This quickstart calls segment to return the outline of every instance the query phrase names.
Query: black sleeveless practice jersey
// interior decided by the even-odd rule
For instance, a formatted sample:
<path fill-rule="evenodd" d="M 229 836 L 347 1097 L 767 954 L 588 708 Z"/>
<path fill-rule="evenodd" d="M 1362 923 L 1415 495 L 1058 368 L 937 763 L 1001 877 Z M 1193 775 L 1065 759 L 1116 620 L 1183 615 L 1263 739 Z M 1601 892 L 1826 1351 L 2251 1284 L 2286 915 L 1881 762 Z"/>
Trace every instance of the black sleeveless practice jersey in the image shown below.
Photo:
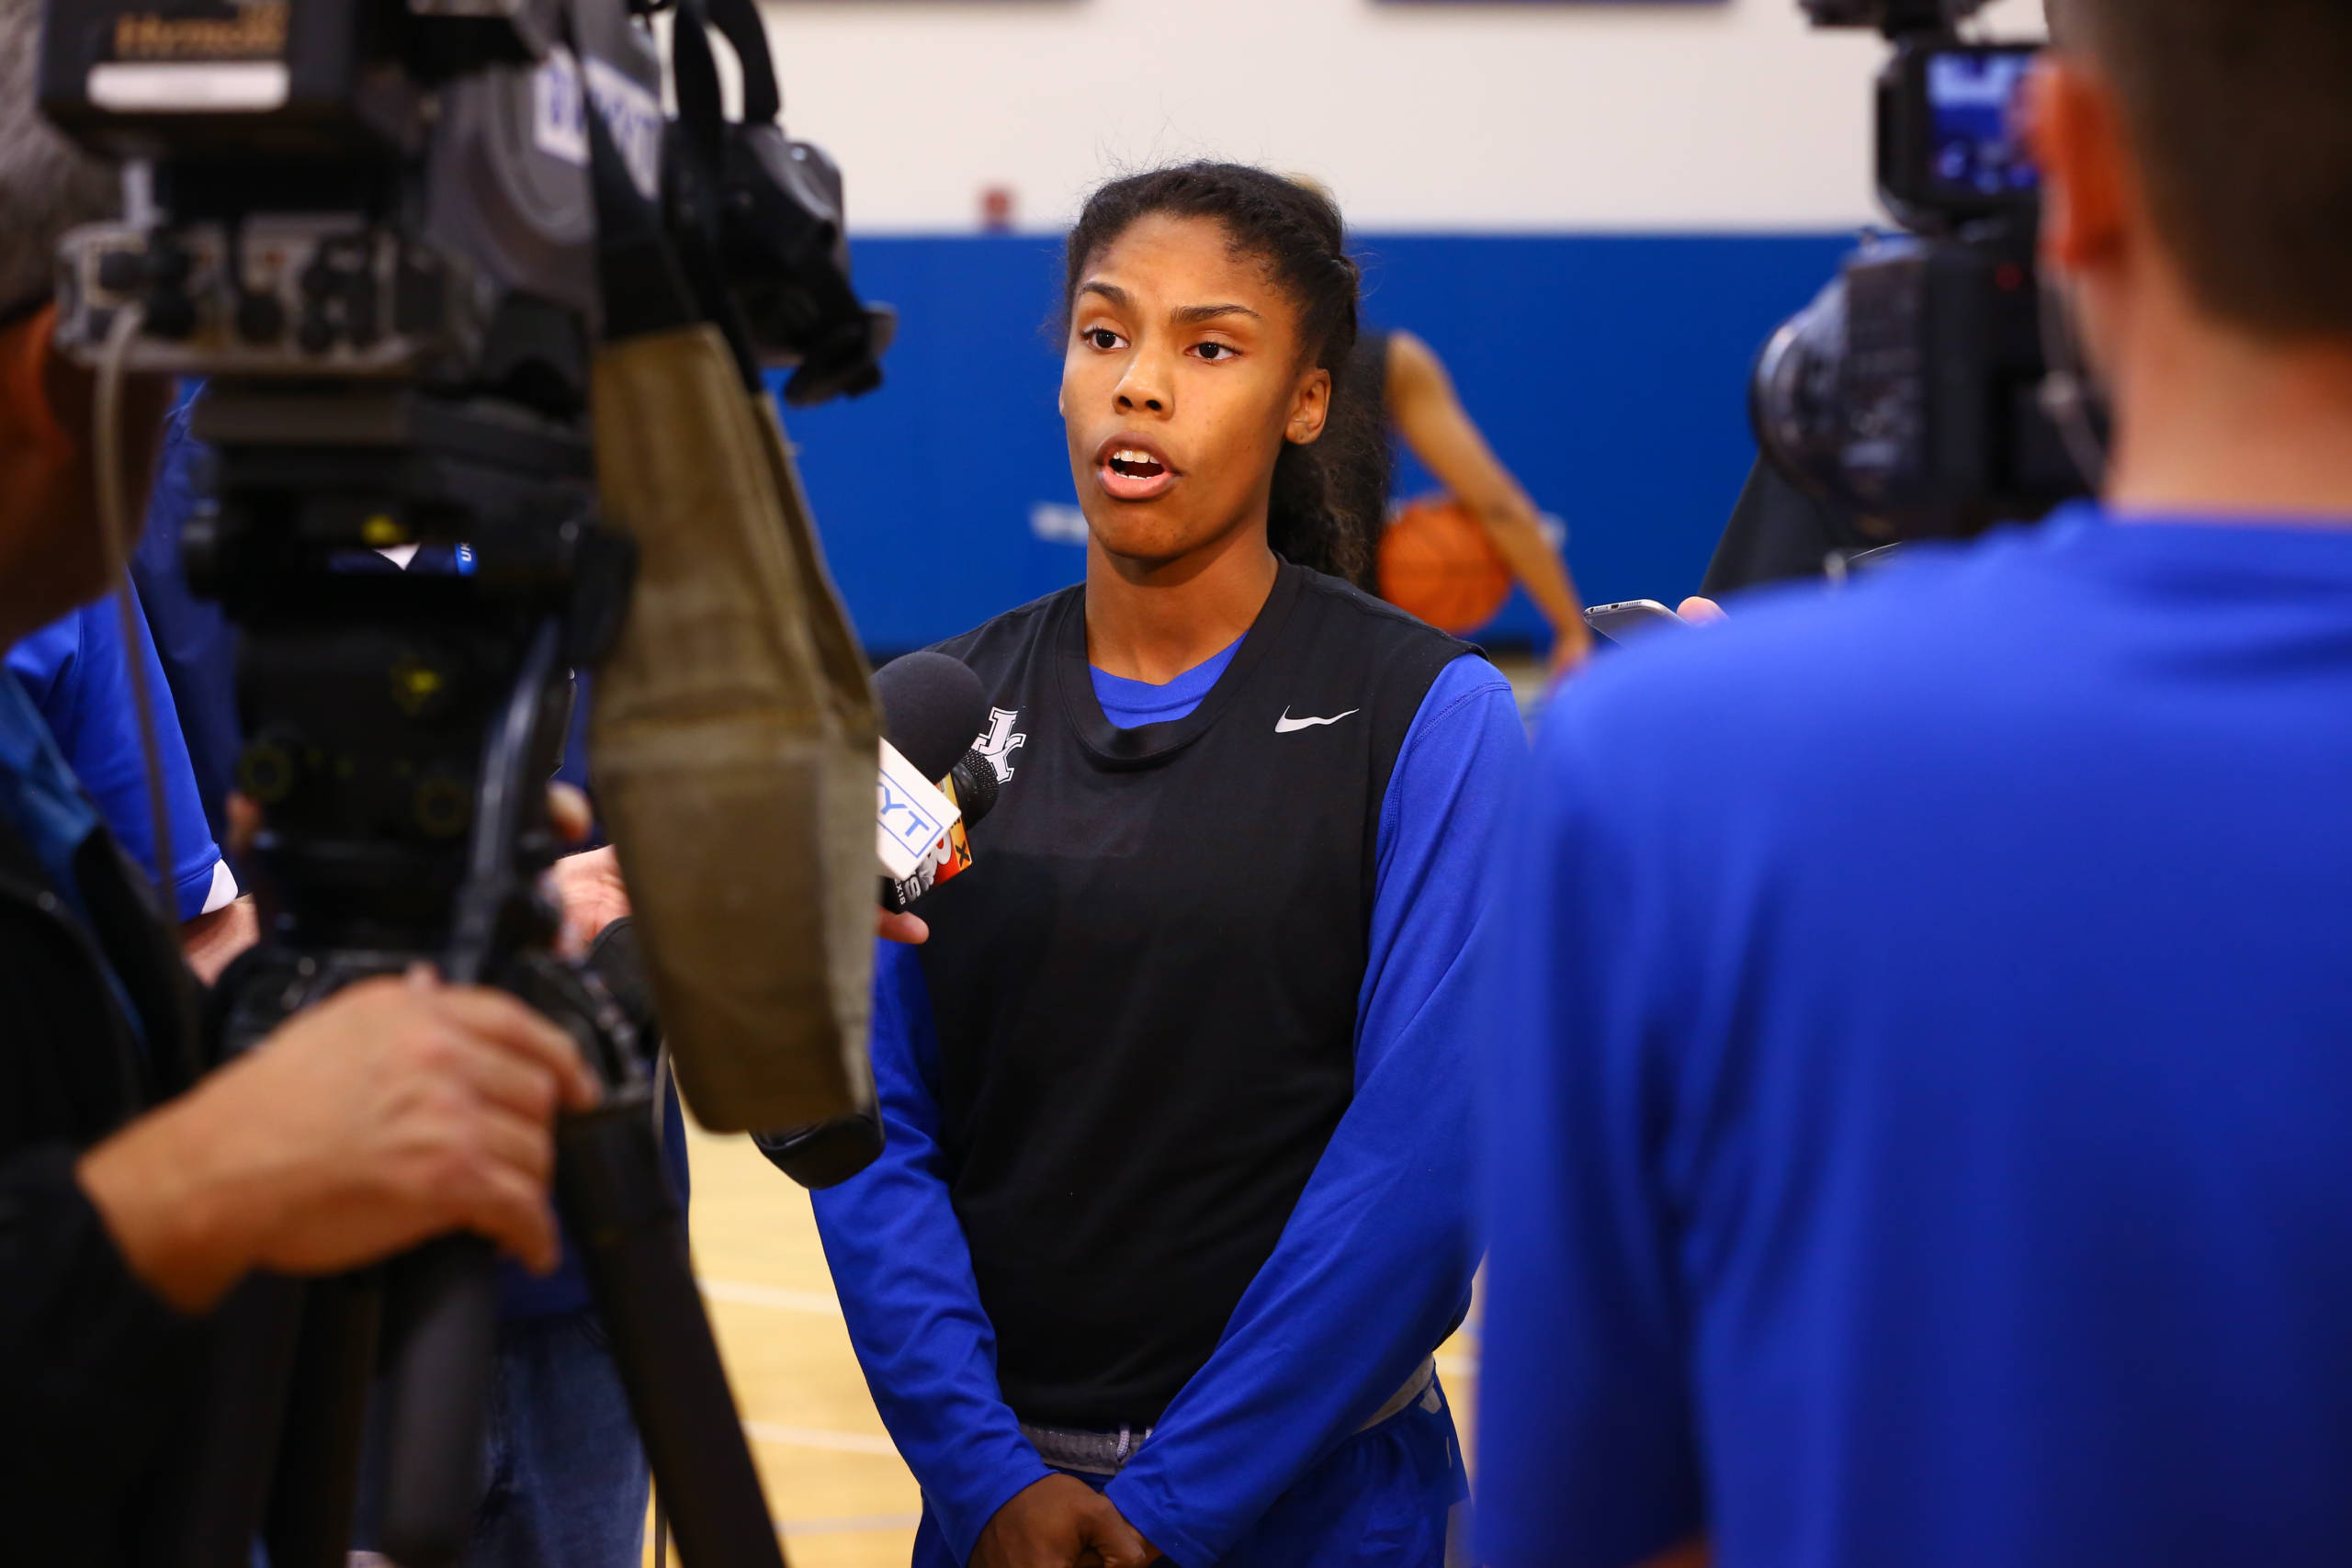
<path fill-rule="evenodd" d="M 1182 720 L 1119 731 L 1100 712 L 1088 666 L 1082 588 L 1070 588 L 940 646 L 976 670 L 995 708 L 982 745 L 1001 774 L 999 802 L 973 833 L 976 865 L 924 900 L 933 936 L 921 953 L 939 1042 L 938 1087 L 949 1185 L 998 1342 L 1001 1388 L 1024 1421 L 1099 1430 L 1148 1427 L 1212 1351 L 1240 1296 L 1269 1255 L 1352 1094 L 1353 1043 L 1373 906 L 1378 822 L 1391 769 L 1430 682 L 1465 647 L 1339 581 L 1285 563 L 1256 623 L 1196 711 Z"/>

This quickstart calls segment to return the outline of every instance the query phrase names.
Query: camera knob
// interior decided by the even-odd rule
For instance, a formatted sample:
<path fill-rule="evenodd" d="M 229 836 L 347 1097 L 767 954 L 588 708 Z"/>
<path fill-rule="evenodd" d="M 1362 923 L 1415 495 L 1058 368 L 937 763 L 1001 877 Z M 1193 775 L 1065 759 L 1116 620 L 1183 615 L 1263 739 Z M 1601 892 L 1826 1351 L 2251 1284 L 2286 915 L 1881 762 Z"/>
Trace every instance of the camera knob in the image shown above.
<path fill-rule="evenodd" d="M 193 257 L 184 246 L 168 240 L 158 240 L 151 247 L 147 261 L 147 271 L 150 280 L 160 288 L 175 291 L 184 289 L 193 273 Z"/>
<path fill-rule="evenodd" d="M 332 348 L 334 338 L 334 326 L 323 306 L 314 301 L 304 309 L 296 334 L 298 344 L 304 352 L 314 355 L 324 355 Z"/>
<path fill-rule="evenodd" d="M 141 253 L 126 250 L 109 251 L 99 258 L 96 272 L 96 279 L 100 288 L 108 293 L 126 294 L 137 292 L 145 285 L 147 278 L 146 259 Z"/>
<path fill-rule="evenodd" d="M 248 744 L 240 757 L 236 769 L 242 791 L 265 807 L 280 804 L 293 795 L 300 775 L 298 757 L 302 746 L 299 736 L 281 728 L 264 732 Z"/>
<path fill-rule="evenodd" d="M 417 782 L 412 800 L 415 824 L 428 836 L 439 839 L 458 838 L 470 825 L 474 805 L 470 782 L 455 774 L 436 770 Z"/>
<path fill-rule="evenodd" d="M 344 314 L 347 338 L 355 347 L 364 349 L 373 344 L 380 335 L 378 291 L 373 279 L 362 275 L 352 277 L 346 287 L 344 298 Z"/>
<path fill-rule="evenodd" d="M 247 292 L 241 297 L 236 310 L 236 328 L 240 337 L 249 344 L 266 344 L 279 341 L 286 333 L 287 312 L 283 303 L 273 294 Z"/>
<path fill-rule="evenodd" d="M 183 341 L 194 335 L 198 325 L 198 311 L 194 300 L 182 290 L 160 287 L 149 292 L 142 302 L 144 330 L 150 336 L 169 341 Z"/>

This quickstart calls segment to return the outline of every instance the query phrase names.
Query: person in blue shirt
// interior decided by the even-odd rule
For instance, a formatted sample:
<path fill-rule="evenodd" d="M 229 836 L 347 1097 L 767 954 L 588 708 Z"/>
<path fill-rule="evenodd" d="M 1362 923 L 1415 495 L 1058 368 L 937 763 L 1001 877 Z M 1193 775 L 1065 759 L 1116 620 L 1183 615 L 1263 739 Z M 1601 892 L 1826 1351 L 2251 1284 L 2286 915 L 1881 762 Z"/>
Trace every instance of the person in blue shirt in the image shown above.
<path fill-rule="evenodd" d="M 2032 87 L 2032 132 L 2048 184 L 2043 259 L 2065 279 L 2116 418 L 2103 506 L 1895 566 L 1839 595 L 1748 598 L 1721 626 L 1650 639 L 1563 694 L 1545 720 L 1489 980 L 1489 1269 L 1480 1447 L 1483 1562 L 1617 1568 L 1674 1555 L 1735 1568 L 2053 1568 L 2340 1562 L 2352 1537 L 2352 7 L 2219 0 L 2067 0 L 2051 6 L 2059 48 Z"/>
<path fill-rule="evenodd" d="M 180 384 L 177 404 L 167 420 L 143 529 L 130 559 L 130 573 L 163 670 L 171 688 L 190 763 L 214 840 L 232 840 L 225 804 L 236 785 L 236 762 L 243 742 L 236 702 L 236 635 L 219 602 L 195 594 L 181 566 L 183 531 L 198 508 L 198 468 L 208 454 L 189 431 L 193 407 L 205 383 L 194 379 Z"/>
<path fill-rule="evenodd" d="M 153 876 L 157 858 L 146 764 L 127 661 L 135 656 L 145 664 L 175 863 L 171 881 L 183 923 L 223 908 L 237 897 L 237 885 L 210 830 L 168 685 L 142 617 L 133 617 L 138 648 L 127 649 L 116 603 L 110 598 L 82 606 L 11 647 L 5 660 L 32 698 L 71 766 L 118 840 Z"/>
<path fill-rule="evenodd" d="M 881 949 L 872 1054 L 888 1145 L 876 1166 L 816 1198 L 816 1214 L 853 1339 L 885 1421 L 924 1492 L 915 1563 L 1027 1568 L 1147 1563 L 1438 1567 L 1465 1475 L 1431 1353 L 1465 1313 L 1473 1266 L 1466 968 L 1485 847 L 1525 748 L 1509 685 L 1471 650 L 1346 584 L 1363 521 L 1334 514 L 1327 464 L 1360 460 L 1379 417 L 1333 386 L 1356 330 L 1357 276 L 1329 199 L 1258 169 L 1198 164 L 1116 181 L 1093 196 L 1069 240 L 1062 414 L 1090 539 L 1085 581 L 942 646 L 975 669 L 995 708 L 980 745 L 1000 775 L 996 806 L 973 831 L 974 866 L 925 898 L 928 942 Z"/>

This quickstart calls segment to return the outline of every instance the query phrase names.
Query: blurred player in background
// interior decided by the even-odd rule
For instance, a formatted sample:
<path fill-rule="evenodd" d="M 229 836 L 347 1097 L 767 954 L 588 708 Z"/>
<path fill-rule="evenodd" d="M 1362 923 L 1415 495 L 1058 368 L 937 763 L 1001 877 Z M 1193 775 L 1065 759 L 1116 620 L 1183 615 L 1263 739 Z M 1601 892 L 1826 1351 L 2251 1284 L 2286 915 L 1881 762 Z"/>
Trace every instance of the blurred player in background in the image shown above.
<path fill-rule="evenodd" d="M 1405 539 L 1372 538 L 1375 569 L 1363 584 L 1420 614 L 1419 596 L 1430 593 L 1432 624 L 1464 636 L 1495 613 L 1513 581 L 1525 589 L 1551 626 L 1550 665 L 1555 674 L 1580 663 L 1592 644 L 1576 587 L 1531 498 L 1498 459 L 1464 408 L 1444 366 L 1430 346 L 1408 332 L 1368 330 L 1362 334 L 1349 366 L 1350 379 L 1380 405 L 1394 434 L 1443 488 L 1453 507 L 1475 526 L 1488 549 L 1478 550 L 1475 539 L 1451 543 L 1447 519 L 1423 518 L 1411 507 L 1396 520 L 1399 527 L 1444 530 L 1430 540 L 1432 558 L 1425 566 Z M 1434 608 L 1462 590 L 1476 598 L 1470 625 Z M 1460 580 L 1442 584 L 1422 581 L 1434 571 Z M 1384 503 L 1388 478 L 1385 464 L 1380 476 Z M 1368 515 L 1386 521 L 1385 505 Z"/>

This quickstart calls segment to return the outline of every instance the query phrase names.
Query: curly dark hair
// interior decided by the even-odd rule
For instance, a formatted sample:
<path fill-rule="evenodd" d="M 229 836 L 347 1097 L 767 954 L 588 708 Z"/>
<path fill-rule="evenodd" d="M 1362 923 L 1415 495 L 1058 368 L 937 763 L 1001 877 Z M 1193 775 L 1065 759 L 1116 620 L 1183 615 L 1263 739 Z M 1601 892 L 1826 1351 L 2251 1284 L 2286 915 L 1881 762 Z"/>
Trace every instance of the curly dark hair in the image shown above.
<path fill-rule="evenodd" d="M 1357 339 L 1361 268 L 1347 254 L 1342 217 L 1328 196 L 1282 175 L 1247 165 L 1198 161 L 1113 180 L 1092 193 L 1067 240 L 1062 325 L 1089 264 L 1137 220 L 1152 215 L 1211 219 L 1223 226 L 1236 253 L 1259 257 L 1298 309 L 1305 355 L 1332 377 L 1332 398 L 1323 434 L 1310 446 L 1286 445 L 1275 464 L 1269 513 L 1269 543 L 1285 558 L 1354 582 L 1367 571 L 1367 540 L 1376 536 L 1385 502 L 1387 451 L 1383 410 L 1347 373 Z"/>

